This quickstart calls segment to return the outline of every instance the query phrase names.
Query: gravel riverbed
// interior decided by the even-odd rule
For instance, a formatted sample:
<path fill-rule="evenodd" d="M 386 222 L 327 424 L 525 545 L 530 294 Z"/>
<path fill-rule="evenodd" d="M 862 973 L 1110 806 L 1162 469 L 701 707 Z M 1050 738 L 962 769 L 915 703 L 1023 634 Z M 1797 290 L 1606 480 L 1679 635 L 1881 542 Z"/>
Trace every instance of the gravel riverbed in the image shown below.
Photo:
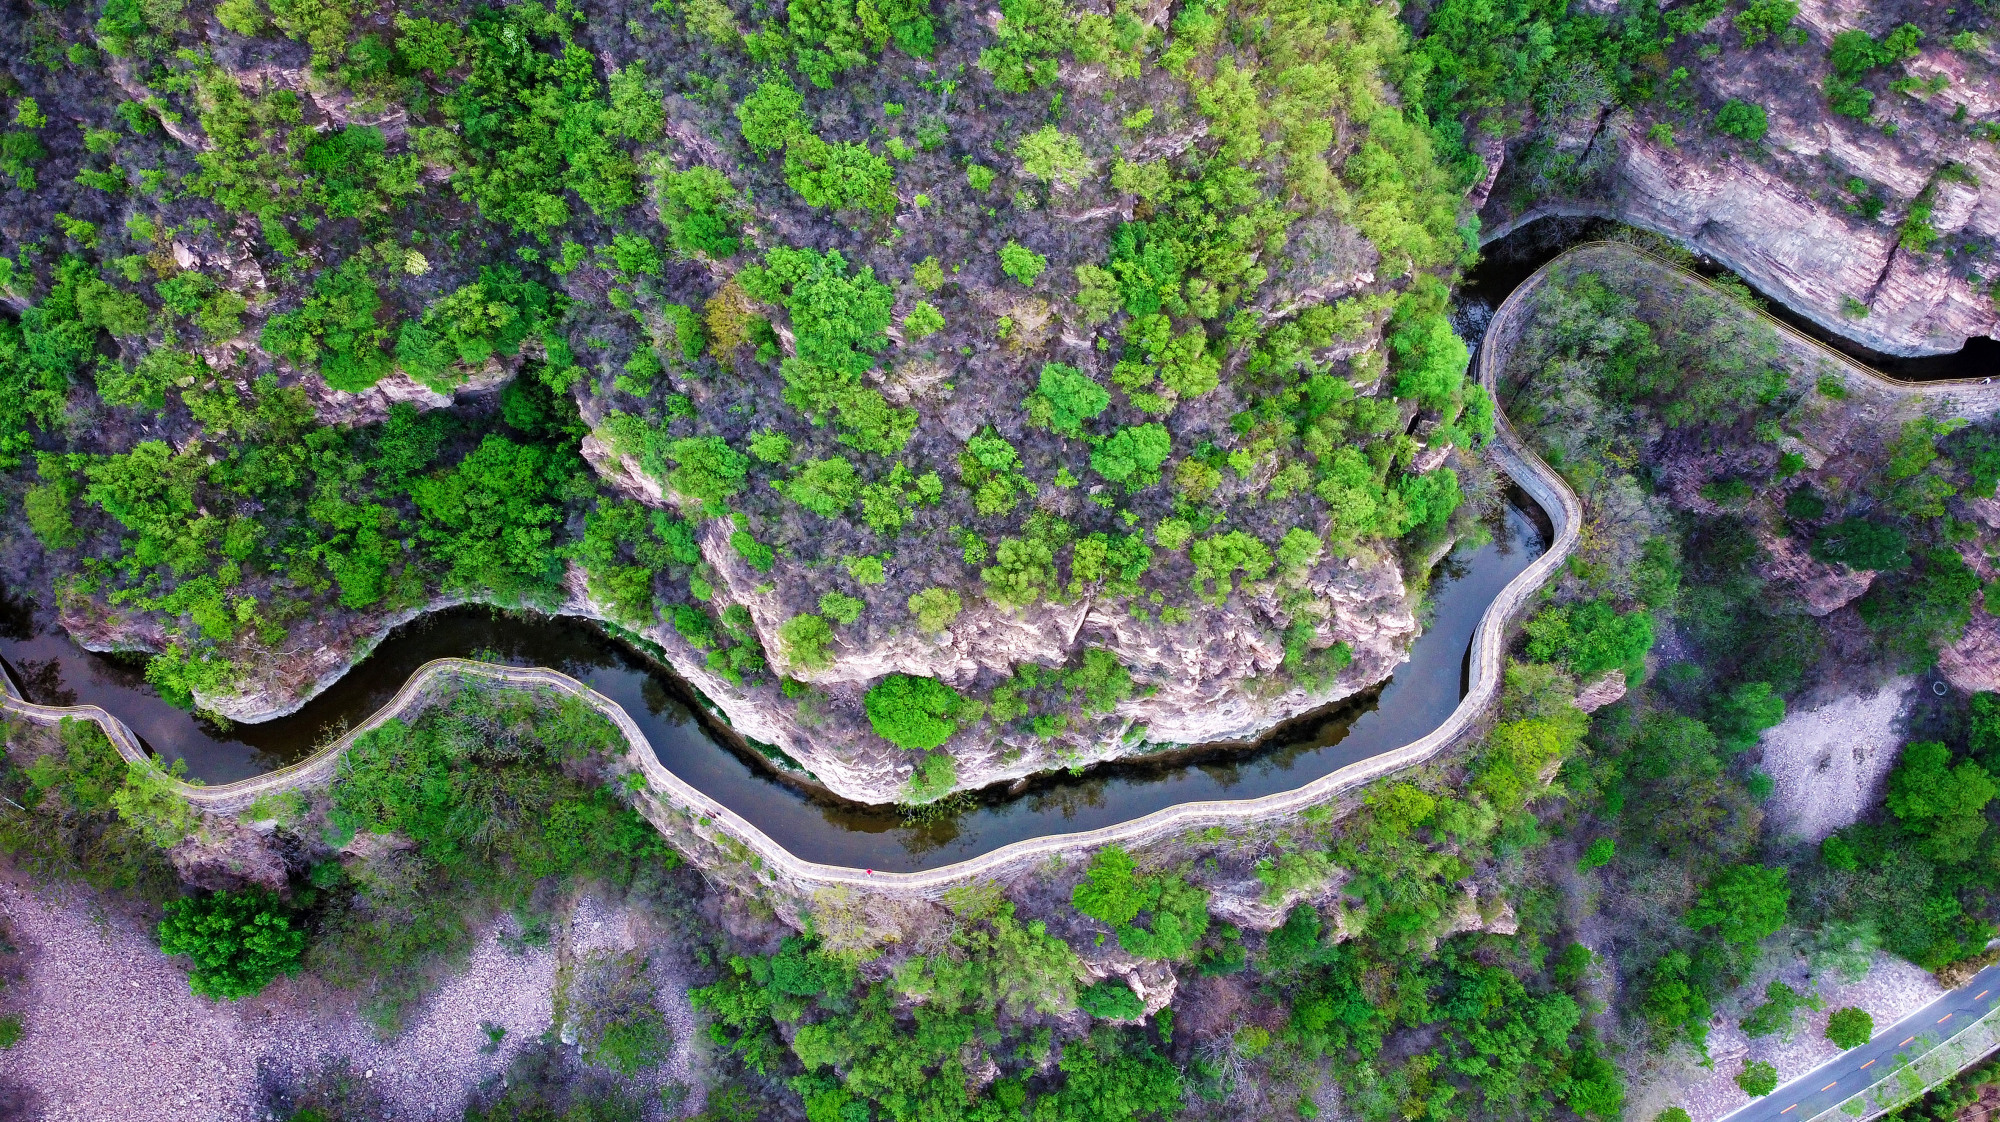
<path fill-rule="evenodd" d="M 10 1052 L 0 1053 L 0 1079 L 27 1100 L 23 1117 L 56 1122 L 212 1122 L 266 1118 L 275 1089 L 296 1087 L 341 1061 L 369 1084 L 387 1120 L 458 1119 L 471 1089 L 501 1072 L 516 1053 L 549 1030 L 559 953 L 552 947 L 513 952 L 488 930 L 464 967 L 430 996 L 394 1041 L 377 1041 L 348 996 L 308 980 L 281 979 L 257 997 L 236 1003 L 214 1002 L 191 995 L 182 965 L 159 954 L 146 924 L 109 908 L 87 889 L 0 878 L 0 910 L 27 962 L 20 988 L 4 996 L 5 1009 L 22 1014 L 27 1034 Z M 683 991 L 660 993 L 676 1038 L 675 1054 L 658 1079 L 685 1077 L 690 1059 L 690 1025 Z M 584 943 L 598 943 L 628 919 L 620 912 L 587 902 L 577 909 Z M 507 1029 L 497 1048 L 490 1049 L 483 1022 Z"/>

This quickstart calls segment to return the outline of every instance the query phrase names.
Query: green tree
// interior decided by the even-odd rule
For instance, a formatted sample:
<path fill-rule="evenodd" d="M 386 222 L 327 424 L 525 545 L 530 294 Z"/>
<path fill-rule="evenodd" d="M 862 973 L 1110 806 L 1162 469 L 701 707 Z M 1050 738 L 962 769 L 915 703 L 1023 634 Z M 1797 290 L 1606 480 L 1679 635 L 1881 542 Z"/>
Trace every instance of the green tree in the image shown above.
<path fill-rule="evenodd" d="M 1623 668 L 1629 677 L 1636 677 L 1653 642 L 1654 632 L 1650 615 L 1644 612 L 1619 613 L 1609 599 L 1546 608 L 1523 627 L 1528 636 L 1527 653 L 1534 661 L 1559 662 L 1581 678 L 1598 675 L 1608 670 Z"/>
<path fill-rule="evenodd" d="M 1160 469 L 1171 455 L 1171 438 L 1165 426 L 1156 421 L 1140 425 L 1120 428 L 1110 436 L 1097 443 L 1091 454 L 1091 469 L 1113 482 L 1124 483 L 1128 490 L 1136 490 L 1158 481 Z"/>
<path fill-rule="evenodd" d="M 678 495 L 700 502 L 709 513 L 718 513 L 726 507 L 727 501 L 741 491 L 748 474 L 748 458 L 733 449 L 719 436 L 679 438 L 666 443 L 660 450 L 676 466 L 661 474 L 664 483 Z"/>
<path fill-rule="evenodd" d="M 801 0 L 787 6 L 787 23 L 798 69 L 820 88 L 830 88 L 839 73 L 864 66 L 892 40 L 902 52 L 917 58 L 929 58 L 934 48 L 934 31 L 926 4 L 919 0 L 882 0 L 878 4 L 859 0 Z"/>
<path fill-rule="evenodd" d="M 995 564 L 980 570 L 987 597 L 996 605 L 1009 609 L 1029 606 L 1057 587 L 1053 550 L 1048 543 L 1036 538 L 1003 538 L 995 551 Z"/>
<path fill-rule="evenodd" d="M 1788 1040 L 1795 1017 L 1800 1009 L 1817 1009 L 1823 1004 L 1818 997 L 1801 993 L 1782 981 L 1774 980 L 1766 986 L 1764 1003 L 1751 1010 L 1739 1023 L 1746 1034 L 1753 1038 L 1783 1033 Z"/>
<path fill-rule="evenodd" d="M 1616 850 L 1614 838 L 1609 837 L 1599 837 L 1591 841 L 1579 859 L 1578 866 L 1580 870 L 1585 871 L 1606 866 L 1614 859 Z"/>
<path fill-rule="evenodd" d="M 1072 903 L 1078 912 L 1115 928 L 1136 918 L 1146 902 L 1131 856 L 1120 846 L 1108 846 L 1098 851 L 1087 868 L 1084 879 L 1072 890 Z"/>
<path fill-rule="evenodd" d="M 1029 423 L 1069 437 L 1081 439 L 1083 424 L 1103 413 L 1110 405 L 1110 393 L 1093 379 L 1074 367 L 1059 363 L 1047 363 L 1041 368 L 1038 389 L 1022 402 L 1029 415 Z"/>
<path fill-rule="evenodd" d="M 886 332 L 892 316 L 894 290 L 876 280 L 872 267 L 852 274 L 844 257 L 837 251 L 825 253 L 780 247 L 767 252 L 764 265 L 743 269 L 736 280 L 752 297 L 785 307 L 790 314 L 796 345 L 794 354 L 783 359 L 780 369 L 785 382 L 784 400 L 817 421 L 832 416 L 844 442 L 863 451 L 892 454 L 901 450 L 916 428 L 915 410 L 891 408 L 881 394 L 863 381 L 889 343 Z"/>
<path fill-rule="evenodd" d="M 864 699 L 864 709 L 876 733 L 900 748 L 928 750 L 944 744 L 958 729 L 958 715 L 966 699 L 936 678 L 891 674 L 869 689 Z"/>
<path fill-rule="evenodd" d="M 1469 350 L 1453 329 L 1445 310 L 1448 294 L 1436 279 L 1425 276 L 1399 302 L 1388 326 L 1386 339 L 1391 369 L 1396 376 L 1396 395 L 1414 398 L 1430 409 L 1443 409 L 1461 389 L 1470 358 Z"/>
<path fill-rule="evenodd" d="M 1934 860 L 1958 863 L 1970 859 L 1987 826 L 1984 810 L 2000 790 L 1984 768 L 1968 760 L 1952 766 L 1950 750 L 1942 743 L 1927 741 L 1907 744 L 1897 767 L 1889 777 L 1886 805 L 1917 840 L 1919 847 Z"/>
<path fill-rule="evenodd" d="M 485 267 L 479 278 L 429 305 L 420 318 L 403 323 L 396 344 L 397 363 L 409 374 L 435 389 L 448 390 L 464 373 L 482 366 L 496 355 L 514 356 L 531 333 L 538 333 L 558 308 L 550 292 L 537 282 L 523 280 L 513 267 Z"/>
<path fill-rule="evenodd" d="M 1685 916 L 1686 925 L 1697 930 L 1715 926 L 1724 942 L 1742 944 L 1757 943 L 1777 932 L 1787 922 L 1790 893 L 1784 868 L 1746 864 L 1727 867 L 1709 882 Z"/>
<path fill-rule="evenodd" d="M 259 993 L 277 976 L 298 974 L 307 939 L 278 899 L 266 889 L 255 888 L 170 901 L 156 933 L 164 954 L 189 957 L 193 964 L 189 982 L 195 995 L 232 1001 Z"/>
<path fill-rule="evenodd" d="M 455 587 L 489 589 L 509 597 L 531 597 L 550 589 L 560 576 L 560 556 L 554 537 L 564 515 L 554 490 L 565 474 L 565 465 L 539 446 L 517 443 L 490 433 L 458 466 L 414 482 L 410 495 L 423 520 L 420 533 L 433 554 L 448 566 L 447 581 Z"/>
<path fill-rule="evenodd" d="M 1778 1075 L 1774 1066 L 1767 1062 L 1746 1060 L 1742 1071 L 1735 1077 L 1735 1081 L 1745 1094 L 1755 1097 L 1770 1095 L 1778 1087 Z"/>
<path fill-rule="evenodd" d="M 804 98 L 781 71 L 774 71 L 766 76 L 754 91 L 738 104 L 735 110 L 743 137 L 761 155 L 781 149 L 794 139 L 808 133 L 804 117 Z"/>
<path fill-rule="evenodd" d="M 892 166 L 863 142 L 830 143 L 808 132 L 794 138 L 786 147 L 785 180 L 809 206 L 838 210 L 867 210 L 886 215 L 894 211 L 897 203 Z"/>
<path fill-rule="evenodd" d="M 832 665 L 833 659 L 828 649 L 833 637 L 831 626 L 822 616 L 802 614 L 789 618 L 780 626 L 779 637 L 787 658 L 796 666 L 809 670 L 820 670 Z"/>
<path fill-rule="evenodd" d="M 1047 258 L 1010 239 L 999 251 L 999 260 L 1004 274 L 1031 288 L 1047 266 Z"/>
<path fill-rule="evenodd" d="M 1864 1009 L 1850 1006 L 1835 1011 L 1829 1017 L 1825 1032 L 1825 1038 L 1843 1050 L 1855 1048 L 1867 1043 L 1873 1035 L 1874 1026 L 1871 1014 Z"/>
<path fill-rule="evenodd" d="M 1854 570 L 1898 570 L 1910 566 L 1908 540 L 1896 527 L 1859 518 L 1849 518 L 1823 529 L 1812 543 L 1811 552 L 1819 560 L 1845 565 Z"/>
<path fill-rule="evenodd" d="M 1076 186 L 1091 174 L 1094 166 L 1077 138 L 1062 132 L 1051 124 L 1020 140 L 1016 150 L 1023 172 L 1059 190 Z"/>
<path fill-rule="evenodd" d="M 928 301 L 918 301 L 905 316 L 902 325 L 905 338 L 913 342 L 920 341 L 944 329 L 946 322 L 940 311 Z"/>
<path fill-rule="evenodd" d="M 1119 978 L 1106 978 L 1080 991 L 1077 996 L 1078 1006 L 1095 1018 L 1110 1020 L 1135 1020 L 1144 1015 L 1144 1003 L 1126 982 Z"/>
<path fill-rule="evenodd" d="M 1762 139 L 1768 131 L 1767 111 L 1760 105 L 1732 99 L 1723 104 L 1715 113 L 1714 122 L 1716 129 L 1724 134 L 1734 136 L 1754 144 Z"/>
<path fill-rule="evenodd" d="M 808 510 L 827 518 L 837 518 L 857 500 L 861 487 L 861 482 L 852 463 L 843 456 L 804 462 L 779 489 L 785 496 Z"/>
<path fill-rule="evenodd" d="M 1230 594 L 1233 575 L 1240 572 L 1245 582 L 1265 579 L 1272 566 L 1272 557 L 1268 546 L 1259 539 L 1239 529 L 1196 541 L 1190 549 L 1190 557 L 1195 567 L 1194 586 L 1196 593 L 1219 605 Z"/>
<path fill-rule="evenodd" d="M 700 253 L 716 259 L 726 259 L 734 256 L 740 248 L 741 204 L 736 190 L 722 173 L 705 165 L 698 165 L 682 172 L 665 172 L 659 180 L 659 207 L 661 220 L 668 232 L 670 244 L 682 255 Z"/>
<path fill-rule="evenodd" d="M 910 596 L 907 606 L 921 631 L 934 634 L 945 630 L 957 619 L 962 607 L 961 595 L 953 589 L 935 587 L 922 590 Z"/>
<path fill-rule="evenodd" d="M 2000 693 L 1982 692 L 1973 695 L 1969 702 L 1967 716 L 1968 724 L 1967 741 L 1970 752 L 1990 774 L 2000 767 Z"/>
<path fill-rule="evenodd" d="M 1783 698 L 1773 690 L 1768 682 L 1740 683 L 1715 704 L 1715 712 L 1709 723 L 1722 747 L 1733 752 L 1740 752 L 1755 746 L 1764 730 L 1777 726 L 1784 720 L 1786 710 Z"/>

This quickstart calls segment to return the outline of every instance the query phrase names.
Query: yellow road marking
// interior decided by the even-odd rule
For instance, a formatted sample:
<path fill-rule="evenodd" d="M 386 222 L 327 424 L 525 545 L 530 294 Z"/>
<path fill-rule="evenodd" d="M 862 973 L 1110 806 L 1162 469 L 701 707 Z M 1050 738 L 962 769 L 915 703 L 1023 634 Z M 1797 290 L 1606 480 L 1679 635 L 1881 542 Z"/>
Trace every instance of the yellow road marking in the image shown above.
<path fill-rule="evenodd" d="M 1908 1044 L 1915 1039 L 1913 1035 L 1904 1041 L 1899 1044 L 1898 1047 L 1904 1046 Z"/>
<path fill-rule="evenodd" d="M 1781 1115 L 1791 1112 L 1799 1104 L 1794 1104 L 1789 1106 L 1780 1112 Z"/>
<path fill-rule="evenodd" d="M 1992 992 L 1988 989 L 1981 992 L 1980 994 L 1976 995 L 1974 1000 L 1979 1000 L 1985 997 L 1988 992 Z"/>
<path fill-rule="evenodd" d="M 1838 1084 L 1838 1081 L 1834 1081 L 1821 1088 L 1821 1093 L 1832 1088 Z"/>
<path fill-rule="evenodd" d="M 1953 1014 L 1948 1012 L 1944 1017 L 1940 1018 L 1937 1023 L 1941 1024 L 1945 1021 L 1949 1020 Z"/>
<path fill-rule="evenodd" d="M 1866 1067 L 1871 1066 L 1876 1060 L 1871 1060 L 1861 1065 L 1860 1070 L 1865 1070 Z"/>

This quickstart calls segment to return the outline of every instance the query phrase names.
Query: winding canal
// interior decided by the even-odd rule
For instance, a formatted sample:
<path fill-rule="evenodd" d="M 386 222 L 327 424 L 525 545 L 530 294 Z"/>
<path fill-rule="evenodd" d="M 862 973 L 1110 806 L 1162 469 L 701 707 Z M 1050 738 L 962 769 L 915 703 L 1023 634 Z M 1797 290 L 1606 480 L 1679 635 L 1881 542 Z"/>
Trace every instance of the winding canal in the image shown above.
<path fill-rule="evenodd" d="M 427 661 L 450 657 L 557 668 L 622 707 L 644 734 L 664 768 L 792 853 L 824 865 L 902 872 L 941 868 L 1029 839 L 1112 827 L 1183 804 L 1246 800 L 1293 791 L 1351 765 L 1415 743 L 1446 724 L 1466 694 L 1474 633 L 1497 596 L 1547 549 L 1549 518 L 1519 492 L 1492 520 L 1490 541 L 1456 549 L 1441 562 L 1429 588 L 1429 623 L 1389 682 L 1352 700 L 1278 728 L 1254 746 L 1222 745 L 1100 765 L 1080 775 L 1059 774 L 978 795 L 956 812 L 911 822 L 893 808 L 851 804 L 783 774 L 721 727 L 684 683 L 585 620 L 516 616 L 468 606 L 436 613 L 394 631 L 371 655 L 300 711 L 277 721 L 219 729 L 168 705 L 147 685 L 137 663 L 83 651 L 59 631 L 37 632 L 26 605 L 0 602 L 0 659 L 28 701 L 46 705 L 95 704 L 118 716 L 154 753 L 186 761 L 190 777 L 217 784 L 246 779 L 303 758 L 374 713 Z M 1457 318 L 1461 332 L 1475 344 L 1505 294 L 1568 246 L 1603 235 L 1601 221 L 1548 219 L 1528 225 L 1492 246 L 1460 290 Z M 1892 361 L 1842 347 L 1860 361 L 1874 359 L 1904 377 L 1949 377 L 1978 356 Z"/>

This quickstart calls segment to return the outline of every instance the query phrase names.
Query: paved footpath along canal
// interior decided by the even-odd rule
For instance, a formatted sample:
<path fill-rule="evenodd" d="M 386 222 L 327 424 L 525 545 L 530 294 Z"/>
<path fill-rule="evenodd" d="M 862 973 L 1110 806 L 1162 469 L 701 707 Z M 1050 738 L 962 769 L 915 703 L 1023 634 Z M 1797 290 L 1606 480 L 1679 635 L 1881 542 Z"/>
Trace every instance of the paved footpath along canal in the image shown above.
<path fill-rule="evenodd" d="M 1722 1122 L 1801 1122 L 1821 1114 L 1890 1076 L 1904 1065 L 1947 1043 L 1957 1033 L 1981 1020 L 2000 1000 L 2000 965 L 1983 970 L 1968 982 L 1889 1028 L 1877 1033 L 1869 1043 L 1846 1052 L 1726 1116 Z"/>

